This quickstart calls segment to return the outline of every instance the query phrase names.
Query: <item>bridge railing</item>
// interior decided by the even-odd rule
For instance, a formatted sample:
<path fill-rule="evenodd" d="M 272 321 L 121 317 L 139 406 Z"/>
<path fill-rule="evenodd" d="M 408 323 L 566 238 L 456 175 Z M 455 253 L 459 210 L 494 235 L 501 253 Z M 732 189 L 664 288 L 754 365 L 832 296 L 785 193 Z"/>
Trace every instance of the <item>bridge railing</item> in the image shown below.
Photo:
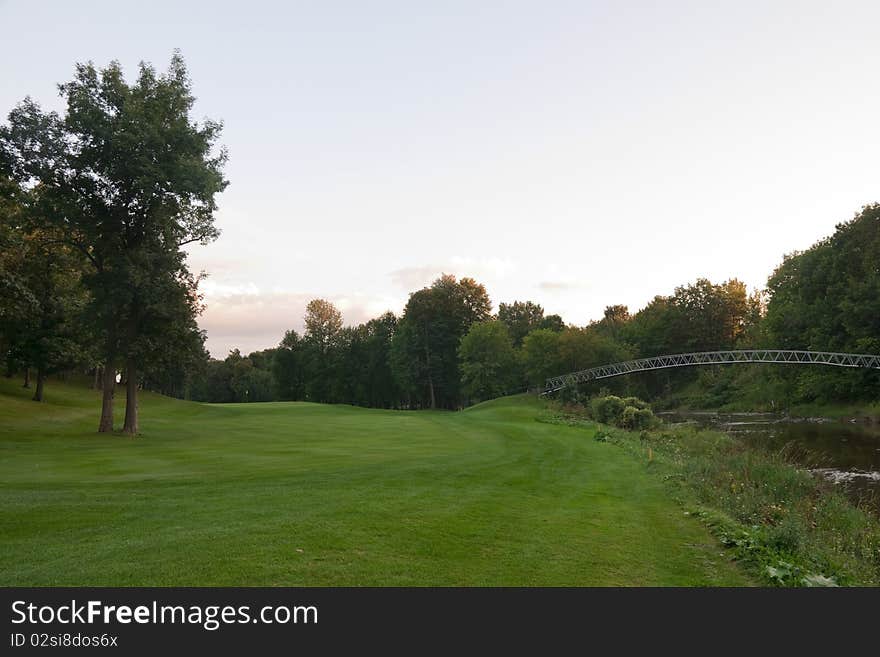
<path fill-rule="evenodd" d="M 664 355 L 614 363 L 548 378 L 545 387 L 545 393 L 558 390 L 569 382 L 580 383 L 642 371 L 699 365 L 743 363 L 772 363 L 819 364 L 842 367 L 880 369 L 880 355 L 791 350 L 756 349 L 754 350 L 727 350 Z"/>

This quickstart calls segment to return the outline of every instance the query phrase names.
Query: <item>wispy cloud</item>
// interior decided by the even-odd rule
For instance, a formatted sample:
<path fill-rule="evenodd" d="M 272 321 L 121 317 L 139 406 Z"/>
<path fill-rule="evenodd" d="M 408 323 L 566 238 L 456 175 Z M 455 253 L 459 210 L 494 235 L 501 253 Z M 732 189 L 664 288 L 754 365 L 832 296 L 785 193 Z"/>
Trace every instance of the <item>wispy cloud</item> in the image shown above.
<path fill-rule="evenodd" d="M 543 281 L 538 284 L 538 288 L 543 291 L 548 292 L 558 292 L 582 288 L 586 286 L 584 284 L 576 281 Z"/>
<path fill-rule="evenodd" d="M 262 290 L 252 282 L 225 282 L 208 284 L 207 280 L 200 284 L 206 307 L 199 320 L 200 327 L 208 332 L 208 348 L 214 357 L 222 358 L 234 348 L 238 348 L 244 353 L 276 346 L 281 340 L 285 332 L 292 329 L 302 333 L 305 308 L 309 301 L 319 297 L 329 299 L 342 312 L 345 325 L 356 325 L 367 321 L 388 310 L 399 312 L 402 306 L 402 300 L 389 297 L 377 297 L 361 295 L 330 295 L 308 292 L 287 291 L 275 286 L 270 290 Z"/>
<path fill-rule="evenodd" d="M 458 277 L 472 277 L 482 283 L 499 281 L 504 279 L 516 270 L 516 264 L 510 260 L 498 257 L 486 258 L 479 258 L 452 256 L 445 263 L 422 266 L 407 267 L 393 271 L 390 275 L 393 284 L 400 289 L 410 292 L 423 288 L 431 283 L 444 273 L 454 275 Z"/>

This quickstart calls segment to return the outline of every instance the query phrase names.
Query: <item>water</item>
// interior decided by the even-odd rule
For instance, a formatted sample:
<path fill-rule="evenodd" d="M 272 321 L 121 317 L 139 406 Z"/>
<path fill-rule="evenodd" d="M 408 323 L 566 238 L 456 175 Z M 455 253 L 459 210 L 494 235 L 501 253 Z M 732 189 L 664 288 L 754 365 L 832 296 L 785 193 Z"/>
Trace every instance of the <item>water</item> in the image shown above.
<path fill-rule="evenodd" d="M 697 412 L 684 413 L 676 412 L 660 414 L 669 422 L 693 422 L 700 426 L 718 429 L 735 436 L 751 444 L 773 451 L 785 450 L 786 454 L 813 473 L 841 487 L 855 501 L 869 508 L 880 515 L 880 425 L 857 422 L 824 420 L 820 419 L 792 420 L 773 414 Z"/>

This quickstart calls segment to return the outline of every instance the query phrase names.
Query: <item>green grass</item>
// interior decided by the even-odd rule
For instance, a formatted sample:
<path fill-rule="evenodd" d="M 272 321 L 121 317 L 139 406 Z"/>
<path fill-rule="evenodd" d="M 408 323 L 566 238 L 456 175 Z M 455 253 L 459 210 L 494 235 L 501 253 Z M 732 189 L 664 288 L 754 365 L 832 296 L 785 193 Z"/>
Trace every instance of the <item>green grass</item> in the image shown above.
<path fill-rule="evenodd" d="M 638 432 L 603 426 L 597 437 L 637 458 L 649 461 L 653 474 L 668 481 L 668 490 L 695 516 L 704 521 L 725 545 L 732 549 L 743 566 L 762 584 L 789 586 L 843 585 L 880 586 L 880 520 L 868 510 L 855 507 L 838 488 L 788 460 L 786 450 L 772 453 L 720 432 L 689 427 L 660 426 Z M 553 405 L 545 412 L 542 421 L 576 427 L 595 436 L 597 426 L 584 407 Z"/>
<path fill-rule="evenodd" d="M 644 462 L 614 446 L 594 441 L 585 430 L 535 421 L 542 411 L 540 402 L 524 396 L 495 401 L 461 412 L 399 412 L 297 403 L 214 405 L 189 403 L 144 393 L 141 403 L 143 436 L 136 438 L 95 434 L 99 408 L 97 392 L 53 382 L 47 389 L 47 403 L 34 404 L 13 380 L 0 380 L 0 585 L 89 585 L 285 585 L 745 585 L 752 582 L 697 519 L 685 515 L 668 494 L 661 478 L 650 475 Z"/>

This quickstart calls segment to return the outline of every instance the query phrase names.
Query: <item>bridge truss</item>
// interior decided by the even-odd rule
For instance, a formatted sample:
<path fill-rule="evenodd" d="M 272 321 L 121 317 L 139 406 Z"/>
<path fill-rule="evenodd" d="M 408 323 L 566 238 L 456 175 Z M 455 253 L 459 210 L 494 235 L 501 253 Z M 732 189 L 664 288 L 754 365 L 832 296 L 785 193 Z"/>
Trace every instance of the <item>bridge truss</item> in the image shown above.
<path fill-rule="evenodd" d="M 880 369 L 880 355 L 857 354 L 790 350 L 736 350 L 703 352 L 658 356 L 610 364 L 580 371 L 548 378 L 545 385 L 545 393 L 557 391 L 569 382 L 580 383 L 623 375 L 636 372 L 687 366 L 740 363 L 776 363 L 819 364 L 842 367 Z"/>

